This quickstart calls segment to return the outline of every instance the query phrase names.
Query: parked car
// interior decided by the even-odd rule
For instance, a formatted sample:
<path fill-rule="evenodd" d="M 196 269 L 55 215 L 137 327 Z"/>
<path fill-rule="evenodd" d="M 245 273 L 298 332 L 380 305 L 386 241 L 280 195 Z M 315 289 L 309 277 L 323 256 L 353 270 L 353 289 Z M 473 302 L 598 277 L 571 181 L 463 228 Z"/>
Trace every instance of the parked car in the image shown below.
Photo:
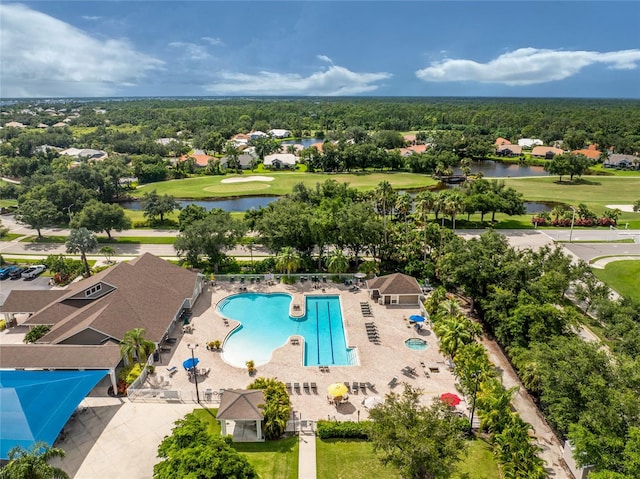
<path fill-rule="evenodd" d="M 19 268 L 15 265 L 11 265 L 4 268 L 0 269 L 0 279 L 3 280 L 9 277 L 10 273 Z"/>
<path fill-rule="evenodd" d="M 22 278 L 25 279 L 32 279 L 36 277 L 42 273 L 46 268 L 46 266 L 44 265 L 35 265 L 26 269 L 22 274 Z"/>
<path fill-rule="evenodd" d="M 9 278 L 12 279 L 19 279 L 24 271 L 26 271 L 27 268 L 23 267 L 18 267 L 18 268 L 14 270 L 9 274 Z"/>

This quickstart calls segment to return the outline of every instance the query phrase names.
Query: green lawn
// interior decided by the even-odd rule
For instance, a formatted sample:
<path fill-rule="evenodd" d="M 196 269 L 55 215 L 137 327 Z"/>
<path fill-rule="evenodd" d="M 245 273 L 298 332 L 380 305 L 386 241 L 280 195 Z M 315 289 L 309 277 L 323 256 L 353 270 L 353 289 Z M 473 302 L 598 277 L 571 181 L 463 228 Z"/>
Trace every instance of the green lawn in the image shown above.
<path fill-rule="evenodd" d="M 146 192 L 155 190 L 160 194 L 170 194 L 177 198 L 201 199 L 206 198 L 218 198 L 249 195 L 270 195 L 281 196 L 291 192 L 294 185 L 301 182 L 311 187 L 328 179 L 332 179 L 340 183 L 347 182 L 352 187 L 362 190 L 372 190 L 382 181 L 388 181 L 396 189 L 414 189 L 428 187 L 438 183 L 429 176 L 409 173 L 375 172 L 333 174 L 294 172 L 245 172 L 242 176 L 246 177 L 255 174 L 274 177 L 274 181 L 266 182 L 254 181 L 243 183 L 222 183 L 222 180 L 233 176 L 205 176 L 147 184 L 138 188 L 132 195 L 140 197 Z"/>
<path fill-rule="evenodd" d="M 375 457 L 371 443 L 361 440 L 333 439 L 324 440 L 316 439 L 316 453 L 317 479 L 371 479 L 375 478 L 400 479 L 399 473 L 391 466 L 386 467 Z"/>
<path fill-rule="evenodd" d="M 1 237 L 0 240 L 1 241 L 11 241 L 17 238 L 24 236 L 24 234 L 8 233 L 7 234 Z"/>
<path fill-rule="evenodd" d="M 640 170 L 620 170 L 608 168 L 603 168 L 602 164 L 598 164 L 590 168 L 596 174 L 600 174 L 608 176 L 624 176 L 628 177 L 631 176 L 640 177 Z"/>
<path fill-rule="evenodd" d="M 640 290 L 638 287 L 638 283 L 640 276 L 640 260 L 624 260 L 612 262 L 606 265 L 604 269 L 593 269 L 594 274 L 602 281 L 621 295 L 627 297 L 636 301 L 640 301 Z"/>
<path fill-rule="evenodd" d="M 245 455 L 258 474 L 261 479 L 296 479 L 298 475 L 298 437 L 293 437 L 274 441 L 269 441 L 261 443 L 234 443 L 233 448 Z M 207 424 L 207 429 L 210 434 L 217 435 L 221 433 L 219 422 L 215 418 L 218 409 L 194 409 L 194 414 Z"/>
<path fill-rule="evenodd" d="M 360 440 L 346 440 L 342 439 L 322 440 L 318 439 L 316 443 L 317 465 L 317 479 L 355 479 L 386 478 L 391 479 L 400 478 L 398 472 L 391 467 L 386 467 L 375 457 L 371 443 Z M 469 443 L 469 451 L 459 464 L 457 471 L 453 474 L 453 479 L 494 479 L 499 477 L 498 469 L 491 452 L 490 446 L 482 440 L 477 440 Z"/>

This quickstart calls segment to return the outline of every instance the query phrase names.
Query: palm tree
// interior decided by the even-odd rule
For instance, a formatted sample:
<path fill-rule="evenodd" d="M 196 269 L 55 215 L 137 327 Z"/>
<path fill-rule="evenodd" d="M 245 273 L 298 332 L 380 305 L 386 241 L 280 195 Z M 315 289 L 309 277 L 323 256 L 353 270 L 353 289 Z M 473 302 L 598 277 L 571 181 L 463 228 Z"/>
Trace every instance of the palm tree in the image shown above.
<path fill-rule="evenodd" d="M 347 257 L 343 253 L 342 249 L 336 249 L 330 253 L 327 259 L 327 268 L 329 272 L 334 273 L 339 275 L 347 271 L 349 266 L 349 261 Z"/>
<path fill-rule="evenodd" d="M 115 254 L 115 250 L 113 247 L 109 246 L 104 246 L 99 249 L 98 253 L 102 254 L 104 255 L 107 262 L 107 263 L 111 263 L 110 257 Z"/>
<path fill-rule="evenodd" d="M 416 204 L 415 210 L 421 219 L 424 236 L 423 240 L 424 244 L 423 261 L 426 261 L 427 249 L 427 231 L 426 222 L 429 213 L 433 208 L 435 200 L 435 195 L 429 191 L 424 191 L 417 194 L 415 198 Z"/>
<path fill-rule="evenodd" d="M 227 142 L 224 148 L 224 152 L 227 159 L 227 169 L 238 170 L 240 166 L 238 159 L 242 151 L 237 147 L 235 143 L 231 142 Z"/>
<path fill-rule="evenodd" d="M 462 312 L 460 305 L 457 300 L 453 299 L 448 299 L 441 302 L 438 307 L 437 317 L 448 318 L 453 318 L 459 316 Z"/>
<path fill-rule="evenodd" d="M 557 206 L 552 209 L 551 214 L 554 218 L 556 222 L 557 222 L 560 216 L 564 213 L 564 209 L 558 206 Z"/>
<path fill-rule="evenodd" d="M 434 325 L 434 329 L 440 340 L 440 348 L 443 353 L 454 359 L 458 350 L 463 346 L 472 342 L 481 333 L 480 326 L 474 323 L 462 316 L 457 317 L 438 322 Z"/>
<path fill-rule="evenodd" d="M 295 144 L 290 144 L 292 145 L 288 145 L 286 150 L 287 152 L 287 153 L 296 155 L 297 153 L 297 149 Z"/>
<path fill-rule="evenodd" d="M 298 269 L 301 263 L 300 255 L 291 247 L 283 247 L 280 251 L 276 257 L 276 267 L 281 271 L 286 271 L 287 276 L 290 276 L 292 270 L 294 271 Z"/>
<path fill-rule="evenodd" d="M 146 363 L 148 356 L 154 352 L 157 344 L 145 338 L 146 330 L 143 328 L 135 328 L 126 332 L 120 344 L 120 349 L 121 355 L 126 362 L 131 363 L 136 359 L 139 363 L 143 364 Z"/>
<path fill-rule="evenodd" d="M 61 458 L 65 456 L 65 451 L 59 448 L 50 447 L 46 442 L 36 442 L 29 451 L 19 446 L 10 450 L 8 454 L 9 463 L 0 470 L 0 478 L 5 479 L 68 479 L 69 477 L 67 473 L 61 469 L 50 465 L 49 461 L 57 457 Z"/>
<path fill-rule="evenodd" d="M 86 277 L 90 276 L 91 273 L 89 265 L 87 260 L 86 253 L 93 251 L 97 246 L 98 242 L 94 234 L 84 228 L 74 229 L 71 230 L 66 242 L 66 249 L 67 253 L 80 253 L 82 261 L 85 267 Z"/>
<path fill-rule="evenodd" d="M 388 209 L 391 210 L 394 203 L 396 194 L 388 181 L 381 181 L 375 190 L 374 194 L 376 201 L 377 210 L 382 212 L 383 220 L 383 225 L 385 245 L 387 244 L 387 234 L 386 221 Z"/>
<path fill-rule="evenodd" d="M 455 192 L 448 195 L 447 196 L 444 201 L 444 208 L 445 212 L 451 216 L 452 222 L 452 228 L 455 233 L 455 219 L 458 213 L 464 212 L 464 199 L 460 193 Z"/>

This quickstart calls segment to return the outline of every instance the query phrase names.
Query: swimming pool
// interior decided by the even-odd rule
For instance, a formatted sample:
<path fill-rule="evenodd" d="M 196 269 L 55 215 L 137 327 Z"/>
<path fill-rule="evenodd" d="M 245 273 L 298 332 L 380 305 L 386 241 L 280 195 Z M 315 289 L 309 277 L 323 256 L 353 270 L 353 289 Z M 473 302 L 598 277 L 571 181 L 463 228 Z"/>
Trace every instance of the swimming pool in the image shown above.
<path fill-rule="evenodd" d="M 241 293 L 229 297 L 219 303 L 216 308 L 221 316 L 239 321 L 241 325 L 232 332 L 224 342 L 222 356 L 227 363 L 239 367 L 245 367 L 246 361 L 253 360 L 258 366 L 269 362 L 274 350 L 284 345 L 292 335 L 301 335 L 304 339 L 304 352 L 303 365 L 308 366 L 328 365 L 340 366 L 353 365 L 357 363 L 355 351 L 347 348 L 339 297 L 334 295 L 306 296 L 306 314 L 300 318 L 293 318 L 288 315 L 292 296 L 282 293 L 265 294 L 259 293 Z"/>

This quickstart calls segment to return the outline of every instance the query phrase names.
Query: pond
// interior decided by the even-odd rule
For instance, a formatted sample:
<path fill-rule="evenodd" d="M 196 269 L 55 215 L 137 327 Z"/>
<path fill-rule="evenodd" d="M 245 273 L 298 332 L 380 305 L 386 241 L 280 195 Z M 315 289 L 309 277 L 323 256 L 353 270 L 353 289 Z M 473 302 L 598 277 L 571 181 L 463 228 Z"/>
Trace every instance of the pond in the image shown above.
<path fill-rule="evenodd" d="M 192 204 L 204 207 L 208 211 L 215 208 L 219 208 L 231 212 L 244 212 L 253 208 L 265 207 L 270 203 L 278 199 L 278 196 L 253 196 L 251 197 L 243 197 L 214 200 L 178 200 L 178 202 L 183 208 L 188 205 Z M 119 203 L 123 208 L 133 210 L 142 210 L 141 201 L 127 201 Z"/>
<path fill-rule="evenodd" d="M 287 140 L 282 142 L 281 144 L 283 145 L 300 144 L 305 148 L 307 148 L 312 145 L 316 143 L 320 143 L 324 142 L 324 139 L 314 138 L 304 138 L 300 140 Z"/>
<path fill-rule="evenodd" d="M 486 160 L 482 161 L 473 161 L 470 165 L 471 173 L 474 174 L 480 171 L 483 173 L 484 177 L 515 177 L 538 176 L 548 176 L 548 173 L 540 166 L 532 166 L 497 162 L 490 160 Z M 463 174 L 459 168 L 454 168 L 454 174 L 458 175 Z"/>

